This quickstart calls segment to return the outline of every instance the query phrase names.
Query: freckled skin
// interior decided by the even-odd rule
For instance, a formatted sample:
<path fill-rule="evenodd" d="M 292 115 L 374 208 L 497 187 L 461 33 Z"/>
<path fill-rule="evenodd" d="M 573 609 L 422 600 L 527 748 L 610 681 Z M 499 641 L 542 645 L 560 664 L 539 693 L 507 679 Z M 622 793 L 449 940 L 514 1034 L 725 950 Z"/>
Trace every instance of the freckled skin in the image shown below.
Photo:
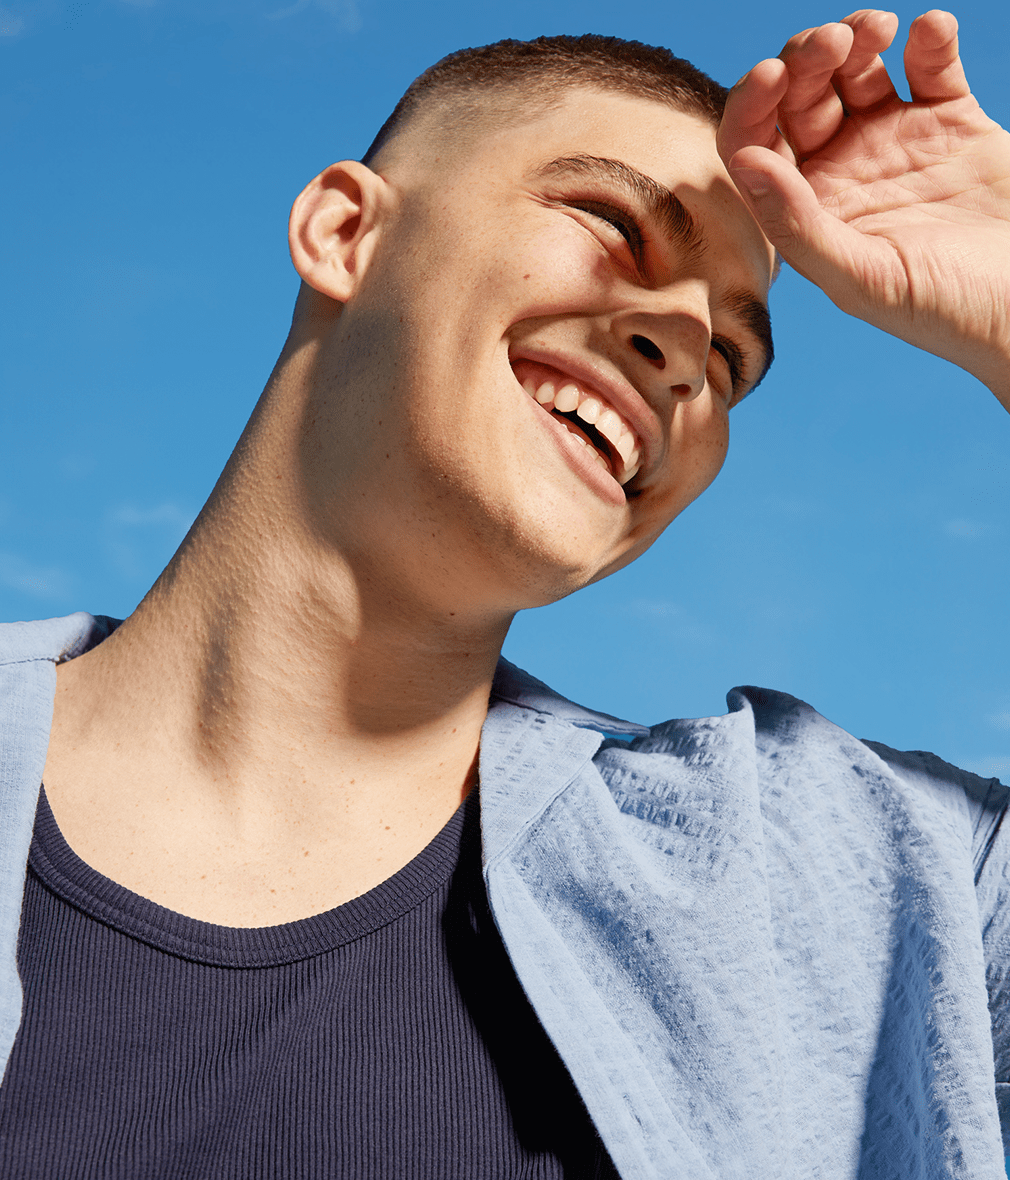
<path fill-rule="evenodd" d="M 443 154 L 441 166 L 419 164 L 407 141 L 380 172 L 395 195 L 394 211 L 363 280 L 342 313 L 345 341 L 354 341 L 354 356 L 334 354 L 328 362 L 353 373 L 340 402 L 318 407 L 321 434 L 342 435 L 341 408 L 373 402 L 387 409 L 382 430 L 356 432 L 348 484 L 368 487 L 377 445 L 400 462 L 367 500 L 374 519 L 354 526 L 403 549 L 419 516 L 439 520 L 436 558 L 461 596 L 486 596 L 489 607 L 513 611 L 558 597 L 625 564 L 648 547 L 676 515 L 714 479 L 727 450 L 729 409 L 725 390 L 708 381 L 710 336 L 724 290 L 742 285 L 763 299 L 770 282 L 772 254 L 718 159 L 711 125 L 662 105 L 618 95 L 574 91 L 561 109 L 530 125 L 502 129 L 457 156 Z M 587 360 L 636 390 L 654 420 L 655 438 L 648 467 L 635 482 L 634 497 L 607 502 L 566 464 L 509 367 L 509 354 L 529 346 Z M 637 275 L 600 227 L 562 202 L 575 188 L 533 180 L 532 173 L 543 161 L 587 151 L 623 161 L 679 193 L 710 242 L 702 258 L 691 258 L 654 232 L 647 276 Z M 662 373 L 631 345 L 635 333 L 656 342 L 668 359 Z M 306 478 L 320 486 L 332 453 L 317 446 Z M 346 520 L 338 490 L 331 500 L 330 516 Z"/>

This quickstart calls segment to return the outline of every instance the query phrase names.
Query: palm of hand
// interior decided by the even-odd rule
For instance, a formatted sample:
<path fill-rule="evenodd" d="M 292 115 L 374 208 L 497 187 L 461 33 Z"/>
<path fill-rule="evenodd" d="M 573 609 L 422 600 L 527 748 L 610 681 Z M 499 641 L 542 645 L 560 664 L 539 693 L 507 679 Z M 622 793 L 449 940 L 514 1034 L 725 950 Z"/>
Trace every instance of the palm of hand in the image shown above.
<path fill-rule="evenodd" d="M 1010 134 L 986 117 L 970 95 L 928 108 L 896 101 L 870 119 L 852 118 L 827 146 L 799 166 L 823 209 L 877 244 L 864 241 L 865 253 L 852 259 L 869 299 L 888 308 L 902 337 L 919 346 L 935 347 L 937 333 L 969 340 L 996 309 L 1005 316 L 1010 303 Z"/>
<path fill-rule="evenodd" d="M 719 146 L 732 170 L 761 168 L 773 183 L 769 196 L 752 196 L 751 205 L 771 240 L 794 267 L 818 284 L 839 306 L 916 345 L 953 360 L 992 385 L 992 369 L 1010 360 L 1010 135 L 983 113 L 963 79 L 952 34 L 953 50 L 943 72 L 935 69 L 936 47 L 926 75 L 947 91 L 905 103 L 895 93 L 864 24 L 857 13 L 847 55 L 836 69 L 824 68 L 826 36 L 818 29 L 793 39 L 778 63 L 764 62 L 733 92 Z M 905 60 L 913 93 L 927 85 L 917 73 L 916 46 L 910 41 Z"/>

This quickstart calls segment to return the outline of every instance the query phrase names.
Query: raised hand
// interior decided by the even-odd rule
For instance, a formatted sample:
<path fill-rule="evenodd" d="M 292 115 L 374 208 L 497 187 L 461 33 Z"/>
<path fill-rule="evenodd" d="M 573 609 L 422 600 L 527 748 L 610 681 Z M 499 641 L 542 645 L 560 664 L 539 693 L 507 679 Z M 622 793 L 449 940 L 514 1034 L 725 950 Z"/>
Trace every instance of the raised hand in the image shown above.
<path fill-rule="evenodd" d="M 970 92 L 958 55 L 957 21 L 938 9 L 916 19 L 910 29 L 903 62 L 913 101 L 900 100 L 879 55 L 896 36 L 898 17 L 882 11 L 860 10 L 841 22 L 802 32 L 788 42 L 779 58 L 759 62 L 731 92 L 719 136 L 720 153 L 768 237 L 789 264 L 821 287 L 838 306 L 919 347 L 951 360 L 983 380 L 1010 410 L 1010 135 L 985 115 Z"/>

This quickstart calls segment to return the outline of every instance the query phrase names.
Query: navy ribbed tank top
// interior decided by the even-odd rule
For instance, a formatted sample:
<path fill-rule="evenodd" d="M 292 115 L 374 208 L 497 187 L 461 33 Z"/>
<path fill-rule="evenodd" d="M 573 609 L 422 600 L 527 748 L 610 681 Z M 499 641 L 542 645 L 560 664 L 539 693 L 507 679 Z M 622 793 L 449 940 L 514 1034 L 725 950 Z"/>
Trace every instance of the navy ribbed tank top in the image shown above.
<path fill-rule="evenodd" d="M 616 1177 L 570 1078 L 521 991 L 488 909 L 480 869 L 478 797 L 475 791 L 422 853 L 379 887 L 325 914 L 271 928 L 230 928 L 188 919 L 132 893 L 88 867 L 65 843 L 41 792 L 24 896 L 18 963 L 25 994 L 24 1014 L 0 1093 L 0 1177 L 32 1180 L 461 1180 Z"/>

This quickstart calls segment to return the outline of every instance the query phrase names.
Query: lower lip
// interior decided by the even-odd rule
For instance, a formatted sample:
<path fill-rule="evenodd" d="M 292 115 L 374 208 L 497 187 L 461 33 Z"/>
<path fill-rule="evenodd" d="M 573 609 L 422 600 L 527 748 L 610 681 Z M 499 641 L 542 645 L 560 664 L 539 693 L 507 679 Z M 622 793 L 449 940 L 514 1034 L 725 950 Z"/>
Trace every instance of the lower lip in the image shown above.
<path fill-rule="evenodd" d="M 523 389 L 522 394 L 534 409 L 537 419 L 542 422 L 553 436 L 563 457 L 573 471 L 603 499 L 614 506 L 624 506 L 627 502 L 623 488 L 611 474 L 603 469 L 593 456 L 595 452 L 577 440 L 574 434 Z"/>

